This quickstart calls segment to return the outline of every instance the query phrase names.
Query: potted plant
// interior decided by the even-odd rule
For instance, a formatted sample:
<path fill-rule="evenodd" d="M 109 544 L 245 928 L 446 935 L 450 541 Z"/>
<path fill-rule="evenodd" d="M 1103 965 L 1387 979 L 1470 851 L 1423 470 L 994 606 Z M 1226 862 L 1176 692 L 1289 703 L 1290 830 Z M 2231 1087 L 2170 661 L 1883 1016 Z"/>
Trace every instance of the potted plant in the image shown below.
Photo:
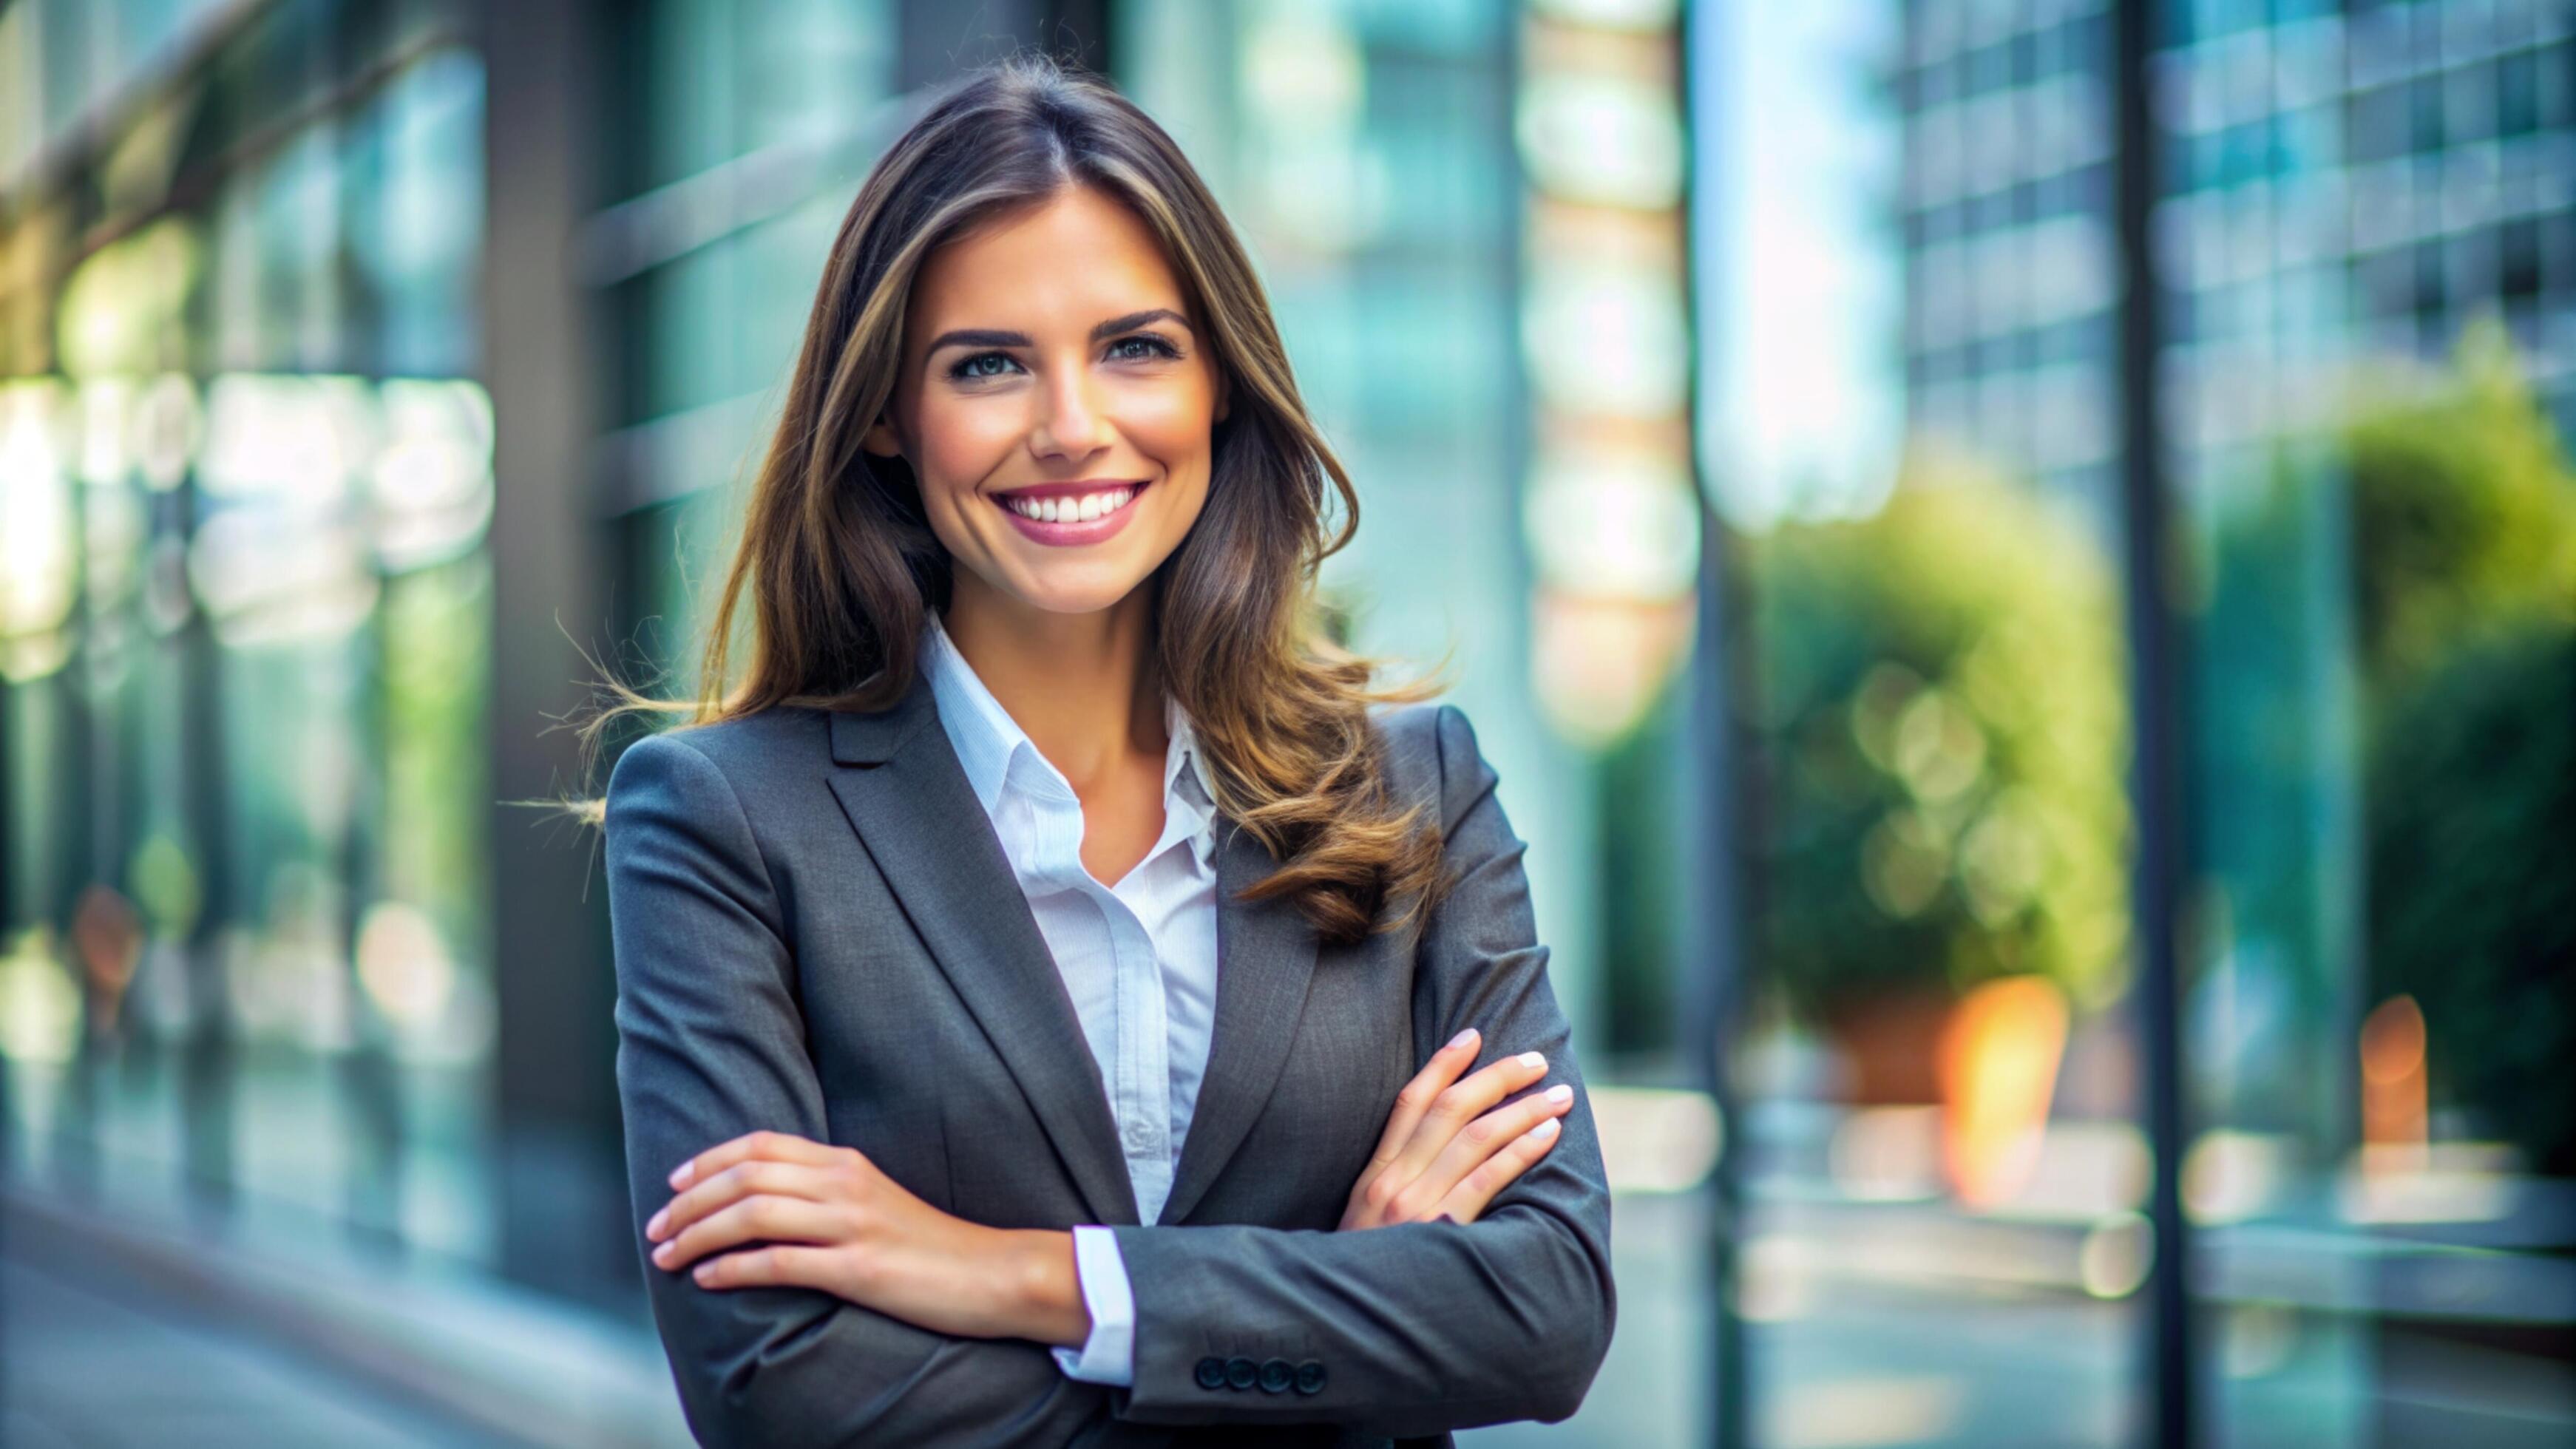
<path fill-rule="evenodd" d="M 2079 1009 L 2105 1005 L 2123 990 L 2127 936 L 2125 721 L 2115 579 L 2104 547 L 2058 502 L 1963 465 L 1916 460 L 1882 508 L 1864 519 L 1788 523 L 1750 542 L 1758 649 L 1751 701 L 1761 833 L 1756 947 L 1777 1000 L 1836 1040 L 1851 1071 L 1849 1096 L 1860 1103 L 1940 1100 L 1942 1029 L 1963 994 L 1983 982 L 2026 974 L 2050 981 Z"/>

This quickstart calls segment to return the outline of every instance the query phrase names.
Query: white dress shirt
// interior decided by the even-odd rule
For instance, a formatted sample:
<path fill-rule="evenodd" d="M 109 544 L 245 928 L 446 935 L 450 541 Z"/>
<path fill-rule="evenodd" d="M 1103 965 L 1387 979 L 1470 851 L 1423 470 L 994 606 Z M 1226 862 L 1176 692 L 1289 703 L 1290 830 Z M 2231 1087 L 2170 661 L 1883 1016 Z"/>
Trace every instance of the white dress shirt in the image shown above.
<path fill-rule="evenodd" d="M 1142 1223 L 1153 1224 L 1172 1188 L 1175 1167 L 1204 1075 L 1212 1031 L 1218 963 L 1213 793 L 1187 715 L 1167 695 L 1163 831 L 1146 855 L 1113 885 L 1092 877 L 1079 855 L 1085 827 L 1080 801 L 1061 771 L 1045 759 L 958 652 L 934 609 L 928 616 L 921 655 L 943 727 L 994 829 L 1066 985 L 1105 1087 Z M 1093 1324 L 1083 1348 L 1054 1347 L 1057 1362 L 1073 1378 L 1119 1385 L 1133 1384 L 1133 1295 L 1113 1233 L 1101 1225 L 1074 1227 L 1077 1278 Z"/>

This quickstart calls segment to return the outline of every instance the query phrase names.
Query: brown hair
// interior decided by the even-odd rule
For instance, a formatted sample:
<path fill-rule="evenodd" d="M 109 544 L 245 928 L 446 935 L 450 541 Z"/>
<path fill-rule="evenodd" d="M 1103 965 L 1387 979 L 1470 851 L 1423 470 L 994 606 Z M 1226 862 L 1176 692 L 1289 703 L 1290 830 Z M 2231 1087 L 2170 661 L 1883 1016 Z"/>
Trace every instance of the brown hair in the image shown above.
<path fill-rule="evenodd" d="M 909 463 L 866 453 L 860 439 L 894 392 L 911 283 L 933 249 L 984 222 L 1086 184 L 1122 202 L 1156 234 L 1204 327 L 1212 356 L 1233 380 L 1228 416 L 1215 426 L 1211 480 L 1202 516 L 1155 576 L 1159 673 L 1199 732 L 1220 815 L 1252 834 L 1282 864 L 1244 896 L 1290 896 L 1324 941 L 1345 945 L 1427 911 L 1443 890 L 1440 825 L 1420 804 L 1397 810 L 1369 705 L 1431 698 L 1438 684 L 1372 685 L 1377 663 L 1342 649 L 1325 633 L 1314 589 L 1318 564 L 1348 543 L 1358 520 L 1353 484 L 1304 409 L 1267 299 L 1246 252 L 1196 171 L 1161 126 L 1104 82 L 1041 55 L 1025 52 L 971 74 L 944 93 L 894 142 L 862 185 L 835 238 L 706 643 L 697 700 L 656 700 L 606 679 L 619 703 L 580 727 L 591 751 L 610 720 L 635 711 L 686 713 L 703 725 L 786 705 L 836 710 L 881 710 L 910 689 L 925 609 L 946 606 L 952 563 L 930 529 Z M 752 605 L 748 672 L 726 685 L 735 610 L 747 592 Z M 1325 535 L 1326 484 L 1341 500 L 1342 525 Z M 574 807 L 596 823 L 605 805 L 594 799 Z"/>

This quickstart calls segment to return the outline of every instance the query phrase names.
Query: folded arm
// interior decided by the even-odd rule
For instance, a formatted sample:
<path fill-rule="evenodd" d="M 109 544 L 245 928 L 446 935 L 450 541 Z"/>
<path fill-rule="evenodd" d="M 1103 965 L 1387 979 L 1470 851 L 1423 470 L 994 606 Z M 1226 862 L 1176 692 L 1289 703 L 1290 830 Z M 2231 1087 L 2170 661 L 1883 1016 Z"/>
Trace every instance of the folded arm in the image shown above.
<path fill-rule="evenodd" d="M 684 738 L 654 735 L 627 749 L 612 776 L 606 806 L 607 868 L 617 980 L 618 1071 L 638 1254 L 647 1218 L 670 1197 L 664 1173 L 712 1145 L 761 1128 L 829 1141 L 821 1090 L 809 1054 L 777 897 L 739 801 L 719 769 Z M 644 1262 L 650 1302 L 692 1430 L 707 1446 L 965 1442 L 1065 1442 L 1107 1414 L 1106 1388 L 1067 1378 L 1044 1346 L 1027 1340 L 966 1338 L 935 1333 L 811 1288 L 747 1287 L 713 1290 Z"/>
<path fill-rule="evenodd" d="M 1563 1420 L 1578 1407 L 1606 1353 L 1616 1314 L 1609 1254 L 1609 1195 L 1594 1121 L 1569 1046 L 1570 1029 L 1546 975 L 1521 861 L 1526 846 L 1511 831 L 1465 715 L 1448 706 L 1437 711 L 1447 857 L 1460 879 L 1423 929 L 1414 996 L 1418 1056 L 1469 1024 L 1481 1029 L 1491 1055 L 1537 1050 L 1577 1093 L 1556 1146 L 1498 1194 L 1478 1222 L 1399 1223 L 1366 1231 L 1331 1232 L 1228 1225 L 1114 1226 L 1135 1306 L 1132 1385 L 1113 1390 L 1113 1409 L 1122 1420 L 1173 1424 L 1323 1420 L 1399 1437 L 1522 1419 Z M 1287 1392 L 1208 1387 L 1201 1376 L 1237 1358 L 1320 1365 Z"/>

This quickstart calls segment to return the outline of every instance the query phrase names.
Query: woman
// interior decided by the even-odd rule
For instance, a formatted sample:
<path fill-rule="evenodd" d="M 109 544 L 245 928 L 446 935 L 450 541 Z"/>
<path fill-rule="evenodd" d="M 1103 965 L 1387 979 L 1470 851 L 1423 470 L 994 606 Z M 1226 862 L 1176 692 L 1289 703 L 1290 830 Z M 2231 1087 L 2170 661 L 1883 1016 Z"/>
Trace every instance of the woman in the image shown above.
<path fill-rule="evenodd" d="M 706 698 L 689 706 L 628 695 L 621 709 L 692 709 L 695 726 L 642 739 L 618 760 L 604 806 L 627 1148 L 653 1307 L 693 1430 L 710 1444 L 1365 1443 L 1574 1411 L 1604 1356 L 1614 1314 L 1601 1154 L 1532 922 L 1521 855 L 1464 715 L 1393 688 L 1314 632 L 1313 567 L 1351 535 L 1324 536 L 1325 480 L 1352 510 L 1351 485 L 1304 413 L 1251 265 L 1203 185 L 1164 131 L 1102 84 L 1023 58 L 970 77 L 898 139 L 865 182 L 833 246 L 708 646 Z M 724 694 L 730 620 L 747 592 L 753 624 L 747 677 Z"/>

